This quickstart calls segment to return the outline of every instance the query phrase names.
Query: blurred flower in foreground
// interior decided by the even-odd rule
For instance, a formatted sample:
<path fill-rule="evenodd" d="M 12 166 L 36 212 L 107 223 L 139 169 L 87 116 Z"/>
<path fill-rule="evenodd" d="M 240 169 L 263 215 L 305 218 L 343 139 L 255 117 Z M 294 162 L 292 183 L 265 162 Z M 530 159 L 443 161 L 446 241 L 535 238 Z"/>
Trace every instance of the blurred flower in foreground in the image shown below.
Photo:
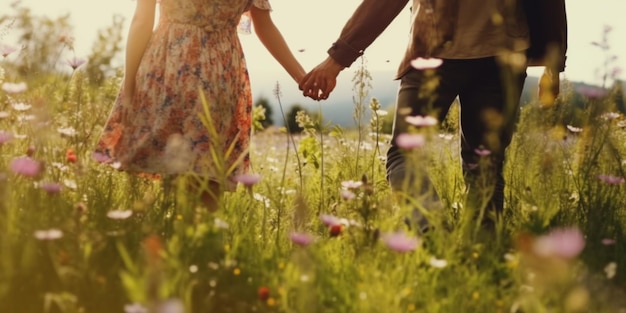
<path fill-rule="evenodd" d="M 123 220 L 128 218 L 132 216 L 132 211 L 130 210 L 114 210 L 107 212 L 107 217 L 112 219 L 119 220 Z"/>
<path fill-rule="evenodd" d="M 626 181 L 625 180 L 623 177 L 608 175 L 598 175 L 598 179 L 602 181 L 607 184 L 612 185 L 617 185 L 622 184 Z"/>
<path fill-rule="evenodd" d="M 583 131 L 583 129 L 581 128 L 576 127 L 571 125 L 567 125 L 566 127 L 570 132 L 575 133 L 579 133 Z"/>
<path fill-rule="evenodd" d="M 387 234 L 382 236 L 382 239 L 388 248 L 397 252 L 409 252 L 414 250 L 418 247 L 419 243 L 419 239 L 414 237 L 409 237 L 406 233 L 402 232 L 394 232 L 396 233 Z"/>
<path fill-rule="evenodd" d="M 330 226 L 339 225 L 341 224 L 340 219 L 332 215 L 324 214 L 320 215 L 320 217 L 323 224 L 330 227 Z"/>
<path fill-rule="evenodd" d="M 63 233 L 61 230 L 55 229 L 51 229 L 47 230 L 41 230 L 35 231 L 34 236 L 39 240 L 48 240 L 50 241 L 59 239 L 63 237 Z"/>
<path fill-rule="evenodd" d="M 601 240 L 601 243 L 606 246 L 613 245 L 616 243 L 616 240 L 608 238 L 606 238 Z"/>
<path fill-rule="evenodd" d="M 491 153 L 491 151 L 487 149 L 481 148 L 477 149 L 474 150 L 474 151 L 477 155 L 482 156 L 489 156 Z"/>
<path fill-rule="evenodd" d="M 32 108 L 32 105 L 25 103 L 22 102 L 12 103 L 12 108 L 17 111 L 26 111 Z"/>
<path fill-rule="evenodd" d="M 348 189 L 356 189 L 360 188 L 363 184 L 363 182 L 361 181 L 356 181 L 350 180 L 348 181 L 343 181 L 341 184 L 343 188 Z"/>
<path fill-rule="evenodd" d="M 184 305 L 182 301 L 178 299 L 171 299 L 163 302 L 158 305 L 155 313 L 185 313 L 185 309 Z"/>
<path fill-rule="evenodd" d="M 396 137 L 396 143 L 398 147 L 405 149 L 410 149 L 419 148 L 424 146 L 426 141 L 425 136 L 421 134 L 414 134 L 402 133 Z"/>
<path fill-rule="evenodd" d="M 75 128 L 71 127 L 61 127 L 56 130 L 60 133 L 60 134 L 69 137 L 73 137 L 77 135 L 77 132 Z"/>
<path fill-rule="evenodd" d="M 442 259 L 438 259 L 435 257 L 431 257 L 431 258 L 429 261 L 430 266 L 431 266 L 435 268 L 445 268 L 448 264 L 448 262 L 446 260 Z"/>
<path fill-rule="evenodd" d="M 257 174 L 239 174 L 241 175 L 236 175 L 233 180 L 247 187 L 250 187 L 258 183 L 262 178 L 262 176 Z"/>
<path fill-rule="evenodd" d="M 356 196 L 353 192 L 344 189 L 340 191 L 341 197 L 345 200 L 351 200 L 357 197 Z"/>
<path fill-rule="evenodd" d="M 605 266 L 604 271 L 606 275 L 607 278 L 610 279 L 614 278 L 617 272 L 617 263 L 615 262 L 610 262 Z"/>
<path fill-rule="evenodd" d="M 40 188 L 45 191 L 49 194 L 57 194 L 61 192 L 62 191 L 62 187 L 61 184 L 57 183 L 50 182 L 40 183 Z"/>
<path fill-rule="evenodd" d="M 33 177 L 38 175 L 41 170 L 41 163 L 29 157 L 20 157 L 13 160 L 10 165 L 11 170 L 13 173 L 29 177 Z"/>
<path fill-rule="evenodd" d="M 417 115 L 415 116 L 407 116 L 405 119 L 406 122 L 414 126 L 421 127 L 426 127 L 433 126 L 437 125 L 438 122 L 436 118 L 431 116 L 423 116 Z"/>
<path fill-rule="evenodd" d="M 6 92 L 6 93 L 13 94 L 21 93 L 27 90 L 27 85 L 25 82 L 17 83 L 10 83 L 6 82 L 2 84 L 2 90 Z"/>
<path fill-rule="evenodd" d="M 100 163 L 107 163 L 111 161 L 111 158 L 109 157 L 105 154 L 99 152 L 95 152 L 92 154 L 92 158 L 96 161 Z"/>
<path fill-rule="evenodd" d="M 66 60 L 66 63 L 74 70 L 75 70 L 86 62 L 86 60 L 82 58 L 78 58 L 74 56 L 73 58 Z"/>
<path fill-rule="evenodd" d="M 263 286 L 258 288 L 258 296 L 259 300 L 264 301 L 266 301 L 270 296 L 270 291 L 268 287 Z"/>
<path fill-rule="evenodd" d="M 10 141 L 13 139 L 13 135 L 10 133 L 4 131 L 0 131 L 0 145 L 1 145 Z"/>
<path fill-rule="evenodd" d="M 331 237 L 336 237 L 340 235 L 342 233 L 343 229 L 343 225 L 341 224 L 337 224 L 329 227 L 329 233 Z"/>
<path fill-rule="evenodd" d="M 124 305 L 124 312 L 127 313 L 148 313 L 149 311 L 147 308 L 142 305 L 138 303 L 132 303 L 134 304 L 130 304 Z"/>
<path fill-rule="evenodd" d="M 310 234 L 294 232 L 290 234 L 290 238 L 293 243 L 300 246 L 307 246 L 311 244 L 314 240 L 314 239 Z"/>
<path fill-rule="evenodd" d="M 579 255 L 585 247 L 585 241 L 583 235 L 579 229 L 575 227 L 570 228 L 562 228 L 553 230 L 547 234 L 536 239 L 533 244 L 532 248 L 537 255 L 547 257 L 556 257 L 566 259 L 571 259 Z"/>
<path fill-rule="evenodd" d="M 66 161 L 70 163 L 76 163 L 77 161 L 77 157 L 73 149 L 68 149 L 66 152 Z"/>
<path fill-rule="evenodd" d="M 0 55 L 5 58 L 9 55 L 18 50 L 16 47 L 10 46 L 5 44 L 1 44 L 3 45 L 0 45 Z"/>
<path fill-rule="evenodd" d="M 410 64 L 414 68 L 418 70 L 424 70 L 437 68 L 442 65 L 443 61 L 442 59 L 434 58 L 423 58 L 419 57 L 413 60 L 412 60 Z"/>

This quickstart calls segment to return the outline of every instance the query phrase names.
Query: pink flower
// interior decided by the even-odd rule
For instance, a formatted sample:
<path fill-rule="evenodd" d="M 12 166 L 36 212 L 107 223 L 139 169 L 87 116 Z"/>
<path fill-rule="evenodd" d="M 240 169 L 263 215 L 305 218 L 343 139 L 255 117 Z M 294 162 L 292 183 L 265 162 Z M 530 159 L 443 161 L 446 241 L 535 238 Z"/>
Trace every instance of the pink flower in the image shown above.
<path fill-rule="evenodd" d="M 290 234 L 290 238 L 293 243 L 297 245 L 305 247 L 311 244 L 314 240 L 314 239 L 310 234 L 294 232 Z"/>
<path fill-rule="evenodd" d="M 356 198 L 356 196 L 352 191 L 343 189 L 345 190 L 341 190 L 340 193 L 341 197 L 345 200 L 351 200 L 355 198 Z"/>
<path fill-rule="evenodd" d="M 3 44 L 4 45 L 0 45 L 0 54 L 1 56 L 6 58 L 7 56 L 16 51 L 17 51 L 17 47 L 16 49 L 15 47 Z"/>
<path fill-rule="evenodd" d="M 396 143 L 398 147 L 409 150 L 411 149 L 420 148 L 424 146 L 426 142 L 425 136 L 421 134 L 414 134 L 402 133 L 396 137 Z"/>
<path fill-rule="evenodd" d="M 407 233 L 401 232 L 394 232 L 396 233 L 387 234 L 382 237 L 382 239 L 388 248 L 394 251 L 399 252 L 409 252 L 414 250 L 418 247 L 419 243 L 419 239 L 414 237 L 410 237 L 405 234 Z"/>
<path fill-rule="evenodd" d="M 477 155 L 482 156 L 489 156 L 491 153 L 491 151 L 486 149 L 480 148 L 479 149 L 475 149 L 474 151 Z"/>
<path fill-rule="evenodd" d="M 423 58 L 419 57 L 413 60 L 412 60 L 410 64 L 414 68 L 418 70 L 422 70 L 433 69 L 437 68 L 442 65 L 443 61 L 442 59 L 434 58 Z"/>
<path fill-rule="evenodd" d="M 4 131 L 0 131 L 0 146 L 3 144 L 8 142 L 12 140 L 13 139 L 13 135 L 10 133 Z"/>
<path fill-rule="evenodd" d="M 426 127 L 433 126 L 437 125 L 438 122 L 436 118 L 431 116 L 423 116 L 417 115 L 415 116 L 407 116 L 405 119 L 406 122 L 412 125 L 419 127 Z"/>
<path fill-rule="evenodd" d="M 66 60 L 66 63 L 74 70 L 75 70 L 86 62 L 86 60 L 82 58 L 78 58 L 74 56 L 73 58 Z"/>
<path fill-rule="evenodd" d="M 13 173 L 29 177 L 33 177 L 38 175 L 41 170 L 41 163 L 29 157 L 20 157 L 15 159 L 11 162 L 10 167 Z"/>
<path fill-rule="evenodd" d="M 96 161 L 100 163 L 107 163 L 111 161 L 111 158 L 106 155 L 106 154 L 98 152 L 94 152 L 92 155 L 92 158 Z"/>
<path fill-rule="evenodd" d="M 322 214 L 320 217 L 321 220 L 324 225 L 331 227 L 331 226 L 340 225 L 341 223 L 340 219 L 332 215 Z"/>
<path fill-rule="evenodd" d="M 598 175 L 598 179 L 602 181 L 607 184 L 612 185 L 616 185 L 623 184 L 625 181 L 626 180 L 622 177 L 615 176 L 609 175 Z"/>
<path fill-rule="evenodd" d="M 579 229 L 575 227 L 570 228 L 562 228 L 553 230 L 549 233 L 536 239 L 533 244 L 533 249 L 536 254 L 546 257 L 552 257 L 550 256 L 566 259 L 571 259 L 579 255 L 585 247 L 585 241 L 583 235 Z"/>
<path fill-rule="evenodd" d="M 608 238 L 606 238 L 601 240 L 601 243 L 606 246 L 613 245 L 617 242 L 616 241 L 615 239 Z"/>
<path fill-rule="evenodd" d="M 247 187 L 250 187 L 258 183 L 262 178 L 262 176 L 257 174 L 239 174 L 241 175 L 237 175 L 234 177 L 234 181 L 235 181 L 242 184 Z"/>
<path fill-rule="evenodd" d="M 40 184 L 40 188 L 45 191 L 49 194 L 56 194 L 61 192 L 62 190 L 62 185 L 58 183 L 46 182 L 47 183 L 42 183 Z"/>
<path fill-rule="evenodd" d="M 351 180 L 347 181 L 343 181 L 341 184 L 343 188 L 348 189 L 357 189 L 363 186 L 363 182 L 361 181 L 356 181 Z"/>

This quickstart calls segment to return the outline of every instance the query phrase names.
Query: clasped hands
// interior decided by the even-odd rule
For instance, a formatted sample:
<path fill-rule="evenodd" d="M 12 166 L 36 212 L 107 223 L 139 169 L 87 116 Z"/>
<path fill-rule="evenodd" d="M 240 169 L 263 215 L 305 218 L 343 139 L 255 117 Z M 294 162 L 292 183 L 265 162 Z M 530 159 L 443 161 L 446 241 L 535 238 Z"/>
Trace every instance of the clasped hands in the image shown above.
<path fill-rule="evenodd" d="M 336 79 L 339 73 L 345 68 L 337 62 L 333 58 L 329 57 L 313 69 L 302 78 L 299 83 L 299 88 L 303 93 L 303 95 L 315 100 L 326 100 L 330 94 L 334 89 L 336 85 Z"/>

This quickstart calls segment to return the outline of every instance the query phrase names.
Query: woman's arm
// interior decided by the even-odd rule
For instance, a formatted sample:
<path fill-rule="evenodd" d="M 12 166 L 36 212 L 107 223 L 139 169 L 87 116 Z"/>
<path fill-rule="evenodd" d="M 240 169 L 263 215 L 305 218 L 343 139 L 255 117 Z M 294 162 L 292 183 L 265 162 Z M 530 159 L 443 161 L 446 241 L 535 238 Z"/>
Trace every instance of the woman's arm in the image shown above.
<path fill-rule="evenodd" d="M 124 85 L 124 89 L 127 95 L 132 96 L 135 86 L 135 78 L 139 65 L 152 34 L 154 25 L 156 4 L 156 0 L 136 0 L 137 4 L 133 18 L 131 22 L 127 39 L 126 51 Z"/>
<path fill-rule="evenodd" d="M 250 15 L 254 26 L 255 32 L 260 40 L 266 48 L 272 55 L 284 68 L 297 83 L 303 78 L 306 73 L 289 48 L 282 35 L 273 22 L 270 15 L 270 11 L 257 8 L 252 6 L 250 10 Z"/>

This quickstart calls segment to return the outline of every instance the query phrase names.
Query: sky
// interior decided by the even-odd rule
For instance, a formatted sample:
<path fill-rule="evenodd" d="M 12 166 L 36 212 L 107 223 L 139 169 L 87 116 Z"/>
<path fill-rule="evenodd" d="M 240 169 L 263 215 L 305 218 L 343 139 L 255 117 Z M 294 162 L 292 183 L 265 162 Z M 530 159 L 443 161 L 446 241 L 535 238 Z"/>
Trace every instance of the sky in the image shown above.
<path fill-rule="evenodd" d="M 566 0 L 569 34 L 569 43 L 567 67 L 564 77 L 570 80 L 591 83 L 600 83 L 598 71 L 603 61 L 602 52 L 590 42 L 601 40 L 603 29 L 608 25 L 613 29 L 609 36 L 612 47 L 611 53 L 618 56 L 616 66 L 624 69 L 620 78 L 626 77 L 626 33 L 626 0 Z M 273 8 L 272 16 L 275 23 L 306 70 L 311 69 L 326 57 L 326 50 L 338 36 L 343 25 L 362 0 L 269 0 Z M 114 14 L 120 14 L 126 17 L 125 28 L 129 24 L 136 2 L 132 0 L 21 0 L 24 4 L 32 9 L 35 14 L 54 16 L 70 13 L 76 39 L 76 56 L 86 56 L 89 52 L 98 30 L 110 25 Z M 395 71 L 408 42 L 409 12 L 407 7 L 392 23 L 387 29 L 365 52 L 368 68 L 372 70 L 384 70 Z M 254 34 L 241 36 L 251 76 L 260 77 L 272 76 L 283 79 L 287 77 L 280 66 L 261 45 Z M 0 0 L 0 14 L 9 9 L 9 3 L 16 0 Z M 528 75 L 536 75 L 541 71 L 531 68 Z"/>

